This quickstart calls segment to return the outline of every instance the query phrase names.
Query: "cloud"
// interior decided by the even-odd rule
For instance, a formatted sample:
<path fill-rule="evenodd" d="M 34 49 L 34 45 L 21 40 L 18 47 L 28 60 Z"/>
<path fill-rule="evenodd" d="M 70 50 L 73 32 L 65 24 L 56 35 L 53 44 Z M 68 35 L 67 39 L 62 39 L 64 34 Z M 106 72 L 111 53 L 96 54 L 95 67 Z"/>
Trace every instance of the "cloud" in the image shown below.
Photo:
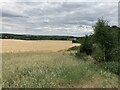
<path fill-rule="evenodd" d="M 41 35 L 59 35 L 84 36 L 84 35 L 93 33 L 92 27 L 96 22 L 98 18 L 103 17 L 105 20 L 109 21 L 110 25 L 118 25 L 117 21 L 118 19 L 117 15 L 118 13 L 118 8 L 117 3 L 110 3 L 92 2 L 12 2 L 6 3 L 5 1 L 2 6 L 2 18 L 3 16 L 2 23 L 3 27 L 4 27 L 2 31 L 5 33 L 5 32 L 18 33 Z"/>

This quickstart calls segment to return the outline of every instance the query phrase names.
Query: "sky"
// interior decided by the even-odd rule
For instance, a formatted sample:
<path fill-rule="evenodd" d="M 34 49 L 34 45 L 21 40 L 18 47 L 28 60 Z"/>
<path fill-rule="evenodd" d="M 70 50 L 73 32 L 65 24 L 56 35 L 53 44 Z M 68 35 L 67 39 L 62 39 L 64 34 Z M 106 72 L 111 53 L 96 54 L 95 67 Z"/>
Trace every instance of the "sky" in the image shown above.
<path fill-rule="evenodd" d="M 3 19 L 0 21 L 0 25 L 2 25 L 2 33 L 7 33 L 22 34 L 41 35 L 51 35 L 70 36 L 83 36 L 88 35 L 93 33 L 93 29 L 92 26 L 94 26 L 98 19 L 99 18 L 103 18 L 108 21 L 111 26 L 114 25 L 118 25 L 118 3 L 116 2 L 70 2 L 66 1 L 56 2 L 51 2 L 45 1 L 47 2 L 31 1 L 32 2 L 26 1 L 22 2 L 24 1 L 19 2 L 14 0 L 14 2 L 9 2 L 5 1 L 1 3 L 0 4 L 0 9 L 1 13 L 0 17 Z"/>

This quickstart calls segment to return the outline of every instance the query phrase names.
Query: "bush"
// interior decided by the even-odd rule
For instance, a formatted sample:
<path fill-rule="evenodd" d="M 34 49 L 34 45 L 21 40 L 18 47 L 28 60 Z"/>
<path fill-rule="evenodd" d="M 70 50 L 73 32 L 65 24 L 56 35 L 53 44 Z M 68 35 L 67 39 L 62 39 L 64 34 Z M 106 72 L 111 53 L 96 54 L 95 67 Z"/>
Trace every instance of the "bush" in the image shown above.
<path fill-rule="evenodd" d="M 111 52 L 111 57 L 113 58 L 110 58 L 114 61 L 119 61 L 120 59 L 120 47 L 118 47 L 114 48 Z"/>
<path fill-rule="evenodd" d="M 77 53 L 84 53 L 88 55 L 91 55 L 92 53 L 92 42 L 90 37 L 86 36 L 84 41 L 82 43 L 80 47 L 80 52 Z"/>
<path fill-rule="evenodd" d="M 94 59 L 98 62 L 102 62 L 103 60 L 103 53 L 101 49 L 99 44 L 94 44 L 93 47 L 93 51 L 92 55 Z"/>
<path fill-rule="evenodd" d="M 80 43 L 79 40 L 72 40 L 72 43 Z"/>
<path fill-rule="evenodd" d="M 119 62 L 104 62 L 106 63 L 102 63 L 98 65 L 103 69 L 118 75 L 120 75 L 120 71 Z"/>

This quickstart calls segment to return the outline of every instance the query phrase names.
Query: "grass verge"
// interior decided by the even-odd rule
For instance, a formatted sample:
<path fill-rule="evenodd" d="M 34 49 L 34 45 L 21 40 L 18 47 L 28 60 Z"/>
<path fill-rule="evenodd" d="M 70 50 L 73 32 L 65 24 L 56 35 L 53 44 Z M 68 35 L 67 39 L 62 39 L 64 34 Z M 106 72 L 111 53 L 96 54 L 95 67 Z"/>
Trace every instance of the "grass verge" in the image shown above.
<path fill-rule="evenodd" d="M 51 88 L 70 87 L 88 87 L 86 88 L 95 87 L 101 87 L 99 88 L 105 87 L 109 87 L 107 88 L 114 87 L 118 87 L 118 80 L 117 75 L 114 74 L 107 71 L 105 71 L 101 69 L 95 64 L 86 63 L 85 61 L 75 58 L 74 56 L 64 55 L 60 53 L 50 53 L 32 52 L 25 52 L 23 53 L 4 53 L 3 56 L 3 87 L 8 88 L 38 88 Z"/>

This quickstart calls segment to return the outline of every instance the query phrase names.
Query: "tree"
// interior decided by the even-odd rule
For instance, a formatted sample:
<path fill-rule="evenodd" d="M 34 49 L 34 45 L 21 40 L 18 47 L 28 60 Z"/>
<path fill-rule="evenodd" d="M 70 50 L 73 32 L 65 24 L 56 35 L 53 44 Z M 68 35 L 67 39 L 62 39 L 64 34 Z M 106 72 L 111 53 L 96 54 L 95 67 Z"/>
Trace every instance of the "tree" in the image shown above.
<path fill-rule="evenodd" d="M 120 28 L 116 26 L 112 26 L 111 29 L 112 35 L 114 42 L 114 47 L 112 51 L 111 52 L 111 58 L 115 61 L 119 61 L 120 59 Z"/>
<path fill-rule="evenodd" d="M 112 35 L 113 34 L 111 30 L 111 28 L 108 24 L 108 22 L 102 19 L 98 19 L 98 20 L 94 27 L 94 39 L 96 43 L 100 44 L 100 47 L 102 51 L 103 56 L 102 60 L 105 61 L 109 61 L 110 59 L 110 58 L 111 54 L 110 56 L 111 51 L 113 48 L 115 44 L 114 43 L 114 39 Z"/>

